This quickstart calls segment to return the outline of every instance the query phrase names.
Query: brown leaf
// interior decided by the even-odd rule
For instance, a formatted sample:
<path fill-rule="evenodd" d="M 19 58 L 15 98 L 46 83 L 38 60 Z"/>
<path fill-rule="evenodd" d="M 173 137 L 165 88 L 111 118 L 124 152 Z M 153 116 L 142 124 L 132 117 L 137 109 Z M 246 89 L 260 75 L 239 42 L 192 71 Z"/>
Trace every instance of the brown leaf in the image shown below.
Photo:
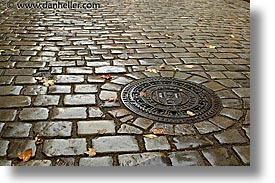
<path fill-rule="evenodd" d="M 153 129 L 152 133 L 153 131 L 153 134 L 164 134 L 164 130 L 158 129 Z"/>
<path fill-rule="evenodd" d="M 208 44 L 205 44 L 205 47 L 208 48 L 216 48 L 216 46 Z"/>
<path fill-rule="evenodd" d="M 89 150 L 84 153 L 86 154 L 90 157 L 92 157 L 96 155 L 96 149 L 92 148 L 88 148 L 88 149 Z"/>
<path fill-rule="evenodd" d="M 24 163 L 25 162 L 29 161 L 30 157 L 31 159 L 32 153 L 32 149 L 27 149 L 27 150 L 23 152 L 20 152 L 18 153 L 18 157 L 21 161 L 22 159 Z"/>
<path fill-rule="evenodd" d="M 146 97 L 147 95 L 147 93 L 142 91 L 141 93 L 140 91 L 140 97 Z"/>
<path fill-rule="evenodd" d="M 42 139 L 37 135 L 35 138 L 35 144 L 38 145 L 39 145 L 43 143 L 43 139 Z"/>
<path fill-rule="evenodd" d="M 196 114 L 191 111 L 187 111 L 187 113 L 186 111 L 187 115 L 192 116 L 196 116 L 194 115 Z"/>
<path fill-rule="evenodd" d="M 119 100 L 118 97 L 113 98 L 115 97 L 110 97 L 109 99 L 108 97 L 108 102 L 117 102 Z"/>
<path fill-rule="evenodd" d="M 161 64 L 160 67 L 161 69 L 165 69 L 166 68 L 166 64 Z"/>
<path fill-rule="evenodd" d="M 102 75 L 101 78 L 106 79 L 107 79 L 107 80 L 112 78 L 113 77 L 109 74 L 104 74 L 106 75 Z"/>

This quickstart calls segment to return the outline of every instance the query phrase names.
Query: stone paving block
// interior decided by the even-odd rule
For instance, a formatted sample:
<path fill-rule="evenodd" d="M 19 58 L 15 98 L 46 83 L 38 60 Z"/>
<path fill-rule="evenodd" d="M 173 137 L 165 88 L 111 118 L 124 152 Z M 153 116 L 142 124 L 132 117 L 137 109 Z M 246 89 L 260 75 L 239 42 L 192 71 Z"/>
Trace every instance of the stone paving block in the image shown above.
<path fill-rule="evenodd" d="M 227 108 L 231 108 L 240 109 L 242 108 L 242 104 L 240 100 L 238 99 L 223 99 L 222 102 L 223 107 Z"/>
<path fill-rule="evenodd" d="M 197 132 L 195 130 L 191 125 L 187 124 L 177 124 L 179 125 L 175 125 L 175 135 L 193 135 Z"/>
<path fill-rule="evenodd" d="M 112 157 L 108 156 L 103 156 L 105 157 L 101 157 L 85 158 L 81 158 L 79 162 L 79 166 L 113 166 L 113 161 Z"/>
<path fill-rule="evenodd" d="M 128 115 L 132 114 L 131 113 L 131 112 L 125 109 L 115 109 L 107 112 L 109 113 L 109 114 L 116 118 L 117 117 L 122 117 Z"/>
<path fill-rule="evenodd" d="M 143 118 L 138 118 L 132 123 L 135 125 L 139 127 L 144 129 L 145 130 L 149 128 L 153 123 L 153 121 L 149 119 Z"/>
<path fill-rule="evenodd" d="M 164 123 L 155 123 L 154 125 L 150 130 L 151 133 L 154 129 L 163 130 L 163 134 L 174 135 L 174 130 L 173 125 Z"/>
<path fill-rule="evenodd" d="M 216 116 L 214 117 L 209 119 L 209 121 L 216 125 L 217 126 L 223 129 L 226 129 L 235 124 L 235 123 L 236 122 L 231 119 L 226 117 L 220 116 Z"/>
<path fill-rule="evenodd" d="M 53 163 L 49 160 L 31 160 L 27 162 L 21 162 L 14 165 L 15 166 L 40 166 L 38 167 L 43 166 L 51 166 L 52 164 Z"/>
<path fill-rule="evenodd" d="M 221 112 L 220 113 L 220 114 L 235 120 L 239 120 L 243 115 L 243 112 L 240 110 L 227 108 L 223 108 Z"/>
<path fill-rule="evenodd" d="M 39 95 L 35 98 L 34 102 L 34 106 L 57 106 L 59 102 L 60 96 L 56 95 Z"/>
<path fill-rule="evenodd" d="M 125 85 L 133 81 L 134 80 L 124 77 L 115 77 L 115 78 L 111 80 L 111 83 L 119 84 L 120 85 Z"/>
<path fill-rule="evenodd" d="M 43 148 L 42 152 L 48 157 L 62 156 L 71 155 L 82 155 L 87 149 L 87 143 L 85 138 L 78 138 L 76 139 L 57 139 L 45 140 L 43 144 Z"/>
<path fill-rule="evenodd" d="M 239 97 L 243 98 L 248 97 L 249 99 L 250 95 L 250 88 L 234 88 L 236 89 L 232 89 Z"/>
<path fill-rule="evenodd" d="M 81 135 L 99 134 L 106 134 L 115 133 L 115 124 L 113 120 L 94 120 L 92 121 L 81 121 L 77 122 L 78 130 L 78 134 Z"/>
<path fill-rule="evenodd" d="M 209 140 L 209 139 L 205 137 L 206 138 L 201 137 L 201 138 L 197 136 L 182 136 L 180 137 L 175 137 L 173 138 L 174 144 L 177 148 L 178 150 L 183 149 L 191 149 L 200 147 L 209 146 L 213 145 L 213 142 Z"/>
<path fill-rule="evenodd" d="M 102 90 L 99 95 L 99 98 L 102 100 L 109 100 L 111 98 L 117 98 L 118 96 L 117 92 L 108 91 Z"/>
<path fill-rule="evenodd" d="M 121 166 L 167 166 L 167 164 L 164 159 L 165 157 L 166 156 L 162 153 L 154 152 L 151 152 L 149 153 L 128 154 L 120 155 L 118 157 L 120 167 Z"/>
<path fill-rule="evenodd" d="M 237 131 L 239 130 L 233 129 L 229 129 L 227 130 L 222 132 L 218 134 L 214 134 L 214 136 L 221 144 L 225 144 L 240 143 L 245 143 L 248 141 Z"/>
<path fill-rule="evenodd" d="M 25 108 L 20 112 L 19 116 L 20 120 L 25 121 L 30 121 L 45 120 L 47 119 L 49 114 L 49 110 L 46 108 Z"/>
<path fill-rule="evenodd" d="M 21 107 L 25 107 L 30 106 L 31 102 L 31 98 L 27 96 L 0 96 L 0 99 L 1 103 L 0 108 L 8 108 L 19 107 L 17 108 Z"/>
<path fill-rule="evenodd" d="M 19 152 L 23 152 L 29 149 L 32 149 L 32 157 L 34 157 L 36 153 L 36 149 L 35 140 L 12 140 L 14 141 L 10 141 L 8 151 L 8 157 L 9 159 L 16 158 L 17 158 Z"/>
<path fill-rule="evenodd" d="M 5 124 L 6 123 L 0 123 L 0 133 L 1 133 L 3 128 Z"/>
<path fill-rule="evenodd" d="M 1 76 L 0 79 L 0 85 L 6 85 L 11 84 L 13 79 L 14 79 L 14 76 Z"/>
<path fill-rule="evenodd" d="M 74 166 L 75 160 L 74 158 L 61 158 L 63 157 L 59 158 L 55 161 L 55 166 Z"/>
<path fill-rule="evenodd" d="M 64 84 L 79 83 L 83 83 L 84 81 L 84 76 L 82 75 L 57 75 L 56 77 L 56 81 L 55 83 L 60 84 Z"/>
<path fill-rule="evenodd" d="M 68 74 L 92 74 L 93 72 L 93 68 L 91 67 L 68 67 L 66 70 Z"/>
<path fill-rule="evenodd" d="M 138 128 L 135 127 L 127 124 L 122 124 L 120 128 L 119 128 L 117 132 L 120 134 L 141 134 L 144 132 Z"/>
<path fill-rule="evenodd" d="M 24 95 L 28 95 L 33 96 L 34 94 L 34 96 L 38 95 L 42 95 L 46 94 L 47 90 L 47 87 L 38 85 L 33 85 L 31 86 L 27 86 L 23 88 L 22 93 Z"/>
<path fill-rule="evenodd" d="M 9 141 L 4 140 L 0 140 L 0 157 L 3 156 L 5 156 L 7 153 Z"/>
<path fill-rule="evenodd" d="M 207 121 L 202 121 L 204 122 L 195 123 L 194 125 L 199 132 L 201 134 L 205 134 L 215 132 L 222 130 L 222 129 L 215 125 Z"/>
<path fill-rule="evenodd" d="M 248 146 L 233 146 L 233 149 L 237 154 L 243 162 L 244 163 L 247 165 L 251 164 L 250 163 L 250 147 Z"/>
<path fill-rule="evenodd" d="M 139 151 L 139 147 L 136 139 L 132 136 L 106 136 L 104 137 L 100 137 L 92 140 L 93 147 L 95 148 L 97 152 L 107 153 L 108 152 L 134 152 Z"/>
<path fill-rule="evenodd" d="M 169 150 L 170 148 L 169 141 L 168 143 L 167 137 L 163 136 L 160 136 L 158 137 L 150 139 L 152 138 L 143 138 L 145 143 L 145 147 L 147 151 L 156 150 Z"/>
<path fill-rule="evenodd" d="M 101 118 L 105 117 L 105 115 L 101 110 L 100 108 L 96 107 L 89 107 L 88 112 L 90 118 Z"/>
<path fill-rule="evenodd" d="M 17 76 L 15 80 L 15 84 L 33 84 L 37 82 L 33 76 Z"/>
<path fill-rule="evenodd" d="M 101 66 L 103 67 L 99 67 L 95 68 L 95 73 L 98 74 L 111 74 L 115 73 L 113 74 L 121 73 L 125 73 L 126 71 L 127 70 L 123 67 L 119 66 Z"/>
<path fill-rule="evenodd" d="M 196 151 L 183 151 L 185 152 L 178 151 L 180 152 L 175 152 L 169 153 L 169 157 L 172 163 L 172 166 L 204 166 L 206 165 L 203 160 L 203 159 L 200 154 Z"/>
<path fill-rule="evenodd" d="M 202 151 L 202 152 L 204 156 L 209 162 L 212 166 L 236 166 L 240 165 L 240 164 L 235 156 L 234 156 L 225 148 L 216 148 L 214 149 L 207 149 Z"/>
<path fill-rule="evenodd" d="M 87 115 L 86 112 L 86 108 L 84 107 L 69 107 L 65 108 L 61 107 L 62 108 L 54 108 L 53 110 L 52 119 L 85 119 Z"/>
<path fill-rule="evenodd" d="M 19 95 L 21 90 L 22 90 L 23 87 L 21 86 L 0 86 L 0 95 Z"/>
<path fill-rule="evenodd" d="M 54 86 L 50 86 L 49 89 L 48 93 L 51 94 L 64 94 L 62 93 L 66 94 L 71 92 L 71 86 L 67 85 L 69 86 L 65 85 L 52 85 Z"/>
<path fill-rule="evenodd" d="M 48 122 L 39 122 L 35 123 L 33 129 L 34 133 L 40 135 L 38 136 L 55 137 L 69 137 L 71 136 L 72 126 L 72 122 L 52 122 L 46 121 Z"/>
<path fill-rule="evenodd" d="M 0 121 L 14 121 L 15 118 L 17 113 L 17 110 L 11 110 L 13 109 L 9 110 L 5 109 L 2 110 L 1 108 L 0 113 Z"/>
<path fill-rule="evenodd" d="M 83 84 L 81 85 L 75 85 L 74 90 L 75 93 L 95 93 L 99 90 L 98 89 L 96 85 L 87 84 Z"/>
<path fill-rule="evenodd" d="M 229 99 L 230 100 L 235 98 L 236 99 L 239 97 L 232 92 L 232 91 L 225 89 L 223 90 L 217 91 L 216 94 L 222 99 Z"/>
<path fill-rule="evenodd" d="M 73 95 L 65 95 L 64 100 L 64 104 L 67 105 L 92 105 L 96 104 L 96 102 L 95 95 L 93 94 L 77 94 Z"/>
<path fill-rule="evenodd" d="M 116 84 L 109 83 L 105 83 L 105 84 L 101 86 L 101 89 L 105 90 L 114 91 L 120 91 L 121 90 L 121 86 Z"/>
<path fill-rule="evenodd" d="M 2 137 L 6 137 L 6 138 L 10 137 L 12 138 L 27 137 L 29 136 L 32 125 L 33 124 L 27 123 L 13 122 L 15 123 L 10 123 L 6 124 L 3 130 Z"/>

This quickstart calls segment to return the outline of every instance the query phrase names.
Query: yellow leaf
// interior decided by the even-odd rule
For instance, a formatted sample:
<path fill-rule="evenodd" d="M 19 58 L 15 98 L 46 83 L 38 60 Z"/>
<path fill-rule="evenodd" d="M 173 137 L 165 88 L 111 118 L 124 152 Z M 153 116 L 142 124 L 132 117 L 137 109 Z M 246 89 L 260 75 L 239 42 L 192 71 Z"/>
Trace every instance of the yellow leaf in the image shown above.
<path fill-rule="evenodd" d="M 146 97 L 147 95 L 147 93 L 142 91 L 141 93 L 140 91 L 140 97 Z"/>
<path fill-rule="evenodd" d="M 164 130 L 158 129 L 153 129 L 152 133 L 153 131 L 153 134 L 164 134 Z"/>
<path fill-rule="evenodd" d="M 43 139 L 42 139 L 37 135 L 35 138 L 35 144 L 38 145 L 39 145 L 43 143 Z"/>
<path fill-rule="evenodd" d="M 86 154 L 90 157 L 92 157 L 96 155 L 96 149 L 92 148 L 88 148 L 88 149 L 89 150 L 84 153 Z"/>
<path fill-rule="evenodd" d="M 217 47 L 209 44 L 205 44 L 205 47 L 210 48 L 215 48 Z"/>
<path fill-rule="evenodd" d="M 30 157 L 31 159 L 32 153 L 32 149 L 27 149 L 27 150 L 23 152 L 20 152 L 18 153 L 18 157 L 21 161 L 22 159 L 24 163 L 25 162 L 29 161 Z"/>
<path fill-rule="evenodd" d="M 144 137 L 152 139 L 155 138 L 159 137 L 153 134 L 146 134 L 148 135 L 143 135 Z"/>
<path fill-rule="evenodd" d="M 56 81 L 52 80 L 45 79 L 43 85 L 47 87 L 54 85 L 54 82 Z"/>
<path fill-rule="evenodd" d="M 186 111 L 187 115 L 192 116 L 196 116 L 194 115 L 196 114 L 191 111 L 187 111 L 187 113 Z"/>

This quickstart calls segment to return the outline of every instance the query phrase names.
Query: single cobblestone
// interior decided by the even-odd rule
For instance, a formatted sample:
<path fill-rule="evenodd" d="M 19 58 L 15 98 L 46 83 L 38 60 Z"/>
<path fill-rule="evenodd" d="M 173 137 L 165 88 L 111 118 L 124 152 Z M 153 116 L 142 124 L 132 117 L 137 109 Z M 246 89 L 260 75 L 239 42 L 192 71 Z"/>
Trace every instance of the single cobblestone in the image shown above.
<path fill-rule="evenodd" d="M 120 134 L 141 134 L 144 132 L 138 128 L 135 127 L 127 124 L 122 124 L 120 128 L 119 128 L 117 132 Z"/>
<path fill-rule="evenodd" d="M 115 92 L 102 90 L 99 95 L 100 100 L 109 100 L 110 98 L 114 98 L 114 99 L 118 97 L 117 93 Z"/>
<path fill-rule="evenodd" d="M 62 93 L 66 94 L 71 92 L 71 86 L 61 85 L 53 85 L 55 86 L 50 86 L 49 89 L 48 93 L 51 94 L 64 94 Z"/>
<path fill-rule="evenodd" d="M 65 155 L 82 155 L 87 150 L 87 146 L 86 139 L 84 138 L 80 138 L 76 139 L 59 139 L 45 140 L 43 144 L 43 148 L 42 152 L 48 157 L 60 156 Z"/>
<path fill-rule="evenodd" d="M 215 148 L 217 149 L 213 149 L 203 150 L 202 152 L 205 157 L 209 162 L 212 166 L 235 166 L 240 165 L 240 164 L 236 158 L 236 157 L 229 153 L 227 149 L 223 148 Z"/>
<path fill-rule="evenodd" d="M 30 106 L 31 102 L 31 98 L 27 96 L 5 96 L 0 97 L 0 99 L 1 103 L 0 108 L 8 108 L 19 107 L 17 108 L 21 107 L 25 107 Z"/>
<path fill-rule="evenodd" d="M 115 124 L 113 120 L 95 120 L 93 121 L 81 121 L 77 122 L 78 130 L 78 134 L 81 135 L 99 134 L 110 134 L 115 133 Z"/>
<path fill-rule="evenodd" d="M 56 76 L 56 83 L 61 84 L 68 84 L 77 83 L 75 84 L 79 83 L 83 83 L 84 81 L 84 76 L 82 75 L 60 75 Z"/>
<path fill-rule="evenodd" d="M 164 160 L 165 155 L 163 153 L 152 152 L 150 153 L 129 154 L 121 155 L 118 156 L 119 164 L 121 166 L 167 166 L 166 162 Z"/>
<path fill-rule="evenodd" d="M 153 127 L 152 127 L 150 131 L 152 132 L 154 129 L 163 130 L 163 134 L 174 135 L 174 130 L 173 125 L 169 124 L 161 123 L 155 123 Z"/>
<path fill-rule="evenodd" d="M 0 156 L 6 156 L 8 148 L 9 141 L 4 140 L 0 140 Z"/>
<path fill-rule="evenodd" d="M 98 157 L 88 158 L 81 158 L 79 162 L 79 166 L 111 166 L 113 165 L 113 161 L 112 157 L 106 156 L 102 157 Z"/>
<path fill-rule="evenodd" d="M 213 142 L 211 141 L 207 138 L 202 138 L 195 136 L 184 136 L 180 137 L 175 137 L 173 138 L 174 144 L 179 150 L 184 149 L 191 149 L 201 147 L 213 145 Z"/>
<path fill-rule="evenodd" d="M 21 90 L 22 90 L 23 87 L 21 86 L 0 86 L 0 95 L 19 95 Z"/>
<path fill-rule="evenodd" d="M 122 117 L 128 115 L 132 114 L 131 113 L 131 112 L 125 109 L 117 109 L 113 110 L 107 112 L 115 118 L 118 117 Z"/>
<path fill-rule="evenodd" d="M 74 158 L 58 158 L 55 162 L 55 166 L 74 166 L 75 160 Z"/>
<path fill-rule="evenodd" d="M 213 118 L 211 118 L 208 120 L 217 126 L 223 129 L 226 129 L 235 124 L 235 122 L 229 118 L 221 116 L 217 116 Z"/>
<path fill-rule="evenodd" d="M 8 160 L 0 160 L 0 166 L 11 166 L 12 165 L 12 161 Z"/>
<path fill-rule="evenodd" d="M 153 121 L 149 119 L 143 118 L 138 118 L 132 123 L 135 125 L 139 127 L 144 129 L 145 130 L 149 128 L 153 123 Z"/>
<path fill-rule="evenodd" d="M 35 85 L 31 85 L 33 86 L 25 86 L 27 87 L 23 88 L 22 93 L 24 95 L 36 96 L 37 95 L 42 95 L 46 94 L 47 90 L 47 87 L 43 86 Z"/>
<path fill-rule="evenodd" d="M 96 107 L 89 107 L 88 113 L 90 118 L 101 118 L 105 117 L 105 115 L 101 110 L 100 108 Z"/>
<path fill-rule="evenodd" d="M 219 142 L 223 144 L 240 143 L 245 143 L 247 140 L 237 131 L 239 130 L 233 129 L 229 129 L 223 132 L 218 134 L 214 134 L 214 136 Z"/>
<path fill-rule="evenodd" d="M 92 140 L 93 147 L 97 150 L 96 151 L 100 153 L 101 152 L 134 152 L 139 151 L 139 147 L 137 143 L 137 140 L 132 136 L 104 136 L 106 137 L 101 137 Z"/>
<path fill-rule="evenodd" d="M 54 108 L 53 110 L 52 119 L 86 119 L 87 115 L 86 112 L 86 108 L 84 107 L 68 107 L 66 108 Z"/>
<path fill-rule="evenodd" d="M 178 124 L 180 125 L 176 125 L 175 128 L 175 135 L 195 135 L 196 133 L 195 129 L 190 125 L 188 124 Z"/>
<path fill-rule="evenodd" d="M 202 158 L 200 154 L 196 151 L 187 151 L 183 152 L 175 152 L 169 153 L 169 157 L 172 163 L 172 166 L 205 166 L 205 163 L 204 163 Z"/>
<path fill-rule="evenodd" d="M 77 94 L 75 95 L 65 95 L 64 100 L 64 104 L 67 105 L 83 105 L 87 106 L 88 105 L 92 105 L 96 104 L 96 102 L 95 95 L 93 94 Z"/>
<path fill-rule="evenodd" d="M 3 130 L 2 137 L 10 138 L 14 138 L 27 137 L 29 136 L 32 125 L 33 124 L 28 123 L 24 123 L 14 122 L 15 123 L 10 123 L 6 124 Z"/>
<path fill-rule="evenodd" d="M 72 126 L 72 122 L 50 122 L 46 121 L 48 122 L 39 122 L 35 123 L 33 129 L 34 133 L 39 135 L 40 136 L 44 136 L 49 137 L 47 136 L 54 137 L 67 137 L 71 136 Z"/>
<path fill-rule="evenodd" d="M 52 164 L 53 163 L 49 160 L 31 160 L 27 162 L 21 162 L 14 165 L 16 166 L 51 166 Z"/>
<path fill-rule="evenodd" d="M 4 110 L 0 110 L 0 121 L 6 121 L 4 122 L 9 121 L 14 121 L 15 118 L 17 113 L 17 110 L 8 110 L 2 109 Z"/>
<path fill-rule="evenodd" d="M 95 85 L 85 84 L 81 84 L 83 85 L 75 85 L 74 92 L 77 93 L 94 93 L 98 92 L 97 86 Z"/>
<path fill-rule="evenodd" d="M 121 73 L 125 73 L 126 71 L 127 70 L 123 67 L 117 66 L 101 66 L 103 67 L 99 67 L 95 68 L 95 73 L 98 74 L 109 74 L 116 73 L 114 74 Z"/>
<path fill-rule="evenodd" d="M 195 123 L 194 125 L 199 132 L 201 134 L 205 134 L 214 132 L 222 130 L 222 129 L 215 125 L 207 121 L 202 121 L 204 122 Z"/>
<path fill-rule="evenodd" d="M 170 148 L 170 146 L 168 141 L 166 137 L 164 136 L 160 136 L 156 138 L 144 138 L 145 143 L 145 147 L 147 151 L 156 150 L 169 150 Z"/>
<path fill-rule="evenodd" d="M 35 100 L 34 102 L 34 106 L 57 106 L 59 104 L 60 96 L 56 95 L 38 95 Z"/>
<path fill-rule="evenodd" d="M 234 146 L 233 148 L 234 150 L 241 159 L 243 162 L 244 163 L 247 165 L 251 164 L 250 163 L 250 147 L 248 146 Z"/>
<path fill-rule="evenodd" d="M 25 108 L 20 112 L 19 116 L 20 120 L 25 121 L 30 121 L 45 120 L 47 119 L 49 114 L 49 110 L 46 108 Z"/>

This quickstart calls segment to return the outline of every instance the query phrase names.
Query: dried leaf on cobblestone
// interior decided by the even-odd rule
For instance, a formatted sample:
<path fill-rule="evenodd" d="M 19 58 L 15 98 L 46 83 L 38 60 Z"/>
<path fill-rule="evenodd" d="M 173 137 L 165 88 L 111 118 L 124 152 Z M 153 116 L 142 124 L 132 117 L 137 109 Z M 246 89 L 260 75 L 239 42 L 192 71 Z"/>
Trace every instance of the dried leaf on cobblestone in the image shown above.
<path fill-rule="evenodd" d="M 90 157 L 92 157 L 96 155 L 96 149 L 92 148 L 88 148 L 88 149 L 89 150 L 84 153 L 86 154 Z"/>
<path fill-rule="evenodd" d="M 45 79 L 43 83 L 44 86 L 48 87 L 54 85 L 55 82 L 56 81 L 52 80 Z"/>
<path fill-rule="evenodd" d="M 152 47 L 153 46 L 149 43 L 144 43 L 144 45 L 148 47 Z"/>
<path fill-rule="evenodd" d="M 113 77 L 109 74 L 104 74 L 106 75 L 102 75 L 101 78 L 106 79 L 107 79 L 107 80 L 112 78 Z"/>
<path fill-rule="evenodd" d="M 153 134 L 146 134 L 148 135 L 143 135 L 144 137 L 152 139 L 159 137 Z"/>
<path fill-rule="evenodd" d="M 165 34 L 166 39 L 167 38 L 171 38 L 172 36 L 173 35 Z"/>
<path fill-rule="evenodd" d="M 140 91 L 140 97 L 146 97 L 147 95 L 147 93 L 142 91 L 141 93 Z"/>
<path fill-rule="evenodd" d="M 194 65 L 186 65 L 183 67 L 191 69 L 192 67 L 193 69 Z"/>
<path fill-rule="evenodd" d="M 216 48 L 216 46 L 208 44 L 205 44 L 205 47 L 208 48 Z"/>
<path fill-rule="evenodd" d="M 153 129 L 152 133 L 153 131 L 153 134 L 164 134 L 164 130 L 158 129 Z"/>
<path fill-rule="evenodd" d="M 29 161 L 30 157 L 31 159 L 32 153 L 32 149 L 27 149 L 27 150 L 23 152 L 20 152 L 18 153 L 18 157 L 21 161 L 22 159 L 24 163 L 25 162 Z"/>
<path fill-rule="evenodd" d="M 161 64 L 160 67 L 161 69 L 165 69 L 166 68 L 166 64 Z"/>
<path fill-rule="evenodd" d="M 157 73 L 160 72 L 156 69 L 147 69 L 144 71 L 149 72 Z"/>
<path fill-rule="evenodd" d="M 110 102 L 117 102 L 119 100 L 118 97 L 111 97 L 107 99 L 109 103 Z"/>
<path fill-rule="evenodd" d="M 234 35 L 230 35 L 231 38 L 235 38 L 235 36 Z"/>
<path fill-rule="evenodd" d="M 43 143 L 43 139 L 42 139 L 37 135 L 35 138 L 35 144 L 38 145 L 39 145 Z"/>
<path fill-rule="evenodd" d="M 105 129 L 101 129 L 96 131 L 98 132 L 96 133 L 100 134 L 104 134 L 108 131 Z"/>
<path fill-rule="evenodd" d="M 191 111 L 187 111 L 187 113 L 186 111 L 187 115 L 192 116 L 196 116 L 194 115 L 196 114 Z"/>

